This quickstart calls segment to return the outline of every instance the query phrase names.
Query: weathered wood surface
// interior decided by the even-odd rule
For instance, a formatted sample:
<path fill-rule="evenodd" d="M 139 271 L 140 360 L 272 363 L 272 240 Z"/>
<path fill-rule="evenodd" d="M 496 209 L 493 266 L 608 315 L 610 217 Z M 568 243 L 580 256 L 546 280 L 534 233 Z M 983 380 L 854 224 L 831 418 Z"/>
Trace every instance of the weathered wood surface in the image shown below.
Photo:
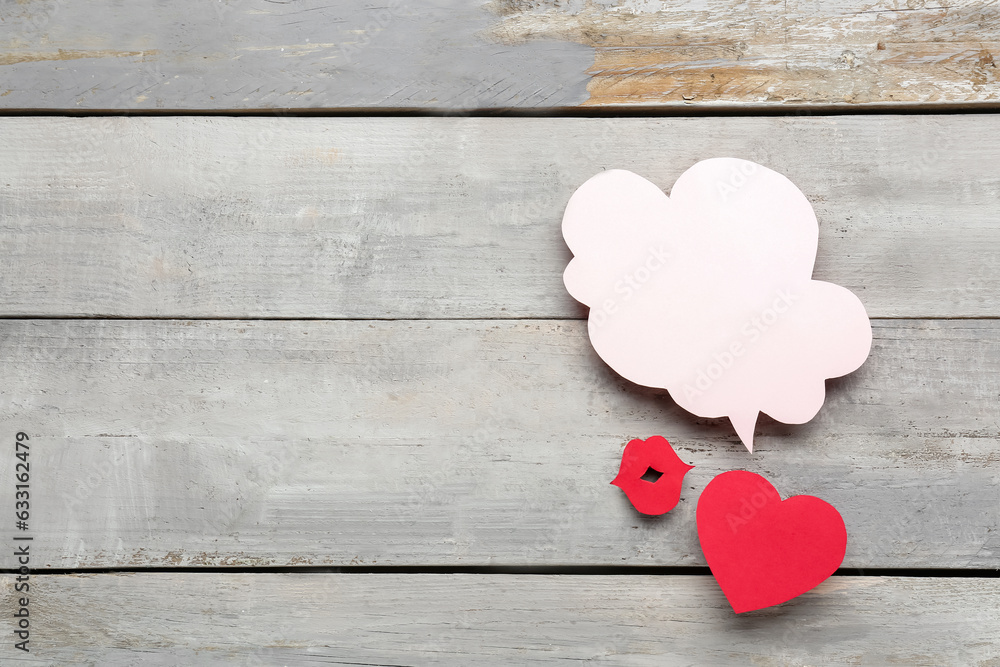
<path fill-rule="evenodd" d="M 392 109 L 560 108 L 581 105 L 654 105 L 689 109 L 722 105 L 752 109 L 788 105 L 824 107 L 942 105 L 986 105 L 1000 103 L 1000 85 L 995 58 L 1000 42 L 1000 14 L 994 1 L 976 0 L 933 5 L 922 0 L 745 3 L 738 0 L 605 0 L 564 2 L 556 0 L 433 1 L 372 3 L 271 0 L 151 3 L 138 13 L 111 2 L 70 3 L 63 0 L 20 0 L 3 4 L 0 26 L 0 108 L 81 110 L 110 109 L 214 110 L 347 108 Z"/>
<path fill-rule="evenodd" d="M 796 428 L 762 420 L 753 456 L 745 451 L 726 421 L 697 419 L 678 409 L 664 392 L 639 388 L 618 378 L 593 354 L 581 321 L 314 321 L 0 320 L 0 430 L 8 441 L 21 429 L 32 439 L 32 531 L 38 567 L 344 565 L 704 565 L 695 530 L 694 506 L 703 487 L 720 471 L 745 468 L 768 476 L 783 495 L 814 494 L 836 505 L 850 533 L 845 567 L 1000 568 L 1000 322 L 994 320 L 876 321 L 873 355 L 857 373 L 831 383 L 826 404 L 814 421 Z M 665 434 L 694 469 L 687 475 L 680 505 L 662 518 L 641 518 L 611 481 L 617 471 L 622 447 L 630 438 Z M 0 488 L 13 488 L 12 466 L 3 466 Z M 13 552 L 4 549 L 0 567 L 15 567 Z"/>
<path fill-rule="evenodd" d="M 860 577 L 833 577 L 811 592 L 782 606 L 735 616 L 711 576 L 600 576 L 145 573 L 123 574 L 35 576 L 31 583 L 32 652 L 28 656 L 5 645 L 4 664 L 28 665 L 81 664 L 111 667 L 138 665 L 311 665 L 546 664 L 575 662 L 661 666 L 668 665 L 994 665 L 1000 658 L 995 629 L 1000 625 L 1000 579 Z M 10 575 L 0 577 L 5 610 L 15 608 Z M 12 615 L 0 614 L 0 633 L 12 637 Z"/>
<path fill-rule="evenodd" d="M 570 256 L 561 236 L 560 219 L 571 193 L 589 177 L 609 167 L 630 168 L 668 190 L 683 170 L 705 157 L 729 155 L 750 158 L 788 175 L 813 202 L 822 229 L 815 275 L 855 290 L 873 317 L 996 317 L 1000 287 L 1000 171 L 1000 115 L 777 118 L 627 119 L 536 119 L 0 118 L 0 314 L 10 316 L 432 318 L 581 317 L 585 311 L 564 290 L 560 276 Z"/>

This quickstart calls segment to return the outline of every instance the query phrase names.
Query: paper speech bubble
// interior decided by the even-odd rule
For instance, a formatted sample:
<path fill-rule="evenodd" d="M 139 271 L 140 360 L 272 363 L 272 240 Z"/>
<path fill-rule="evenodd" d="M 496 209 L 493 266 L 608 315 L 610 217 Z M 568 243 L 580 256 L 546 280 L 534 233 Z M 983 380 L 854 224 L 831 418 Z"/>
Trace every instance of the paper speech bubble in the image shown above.
<path fill-rule="evenodd" d="M 589 336 L 596 351 L 617 373 L 637 384 L 666 389 L 681 408 L 705 418 L 729 417 L 742 442 L 752 452 L 754 428 L 760 411 L 783 423 L 803 424 L 813 418 L 825 400 L 825 380 L 852 372 L 868 357 L 872 339 L 870 323 L 862 302 L 844 287 L 811 279 L 818 241 L 818 224 L 810 203 L 785 176 L 752 162 L 731 158 L 716 158 L 698 162 L 678 178 L 669 197 L 654 184 L 627 170 L 609 170 L 591 178 L 574 193 L 566 208 L 562 226 L 564 238 L 574 256 L 564 272 L 564 282 L 571 296 L 590 307 Z"/>

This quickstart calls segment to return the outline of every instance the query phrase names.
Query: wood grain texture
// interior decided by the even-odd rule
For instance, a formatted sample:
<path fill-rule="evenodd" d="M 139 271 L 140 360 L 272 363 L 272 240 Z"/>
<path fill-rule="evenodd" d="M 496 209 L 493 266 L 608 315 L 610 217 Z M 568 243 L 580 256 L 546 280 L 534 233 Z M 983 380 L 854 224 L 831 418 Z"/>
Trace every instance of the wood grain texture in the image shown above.
<path fill-rule="evenodd" d="M 0 118 L 0 314 L 10 316 L 429 318 L 580 318 L 586 311 L 566 293 L 560 277 L 569 257 L 559 226 L 567 199 L 586 179 L 606 168 L 629 168 L 668 190 L 683 171 L 702 158 L 730 155 L 752 159 L 789 176 L 814 204 L 821 230 L 815 277 L 842 284 L 859 295 L 873 317 L 996 317 L 1000 282 L 1000 175 L 992 166 L 1000 163 L 1000 115 L 685 119 L 223 118 Z"/>
<path fill-rule="evenodd" d="M 98 0 L 85 6 L 63 0 L 34 0 L 4 5 L 0 33 L 0 109 L 212 110 L 352 108 L 357 109 L 455 109 L 576 106 L 587 100 L 588 68 L 594 64 L 593 48 L 571 41 L 541 40 L 512 45 L 488 37 L 497 19 L 482 3 L 462 0 L 389 0 L 377 3 L 319 0 L 274 1 L 268 0 L 150 3 L 133 12 L 110 0 Z"/>
<path fill-rule="evenodd" d="M 1000 579 L 856 577 L 833 577 L 811 592 L 782 606 L 735 616 L 711 576 L 593 576 L 145 573 L 86 575 L 36 575 L 32 580 L 32 652 L 29 656 L 5 646 L 5 665 L 87 664 L 114 667 L 129 665 L 295 665 L 564 664 L 581 662 L 622 665 L 835 665 L 994 665 L 1000 658 L 994 631 L 1000 622 Z M 5 608 L 14 609 L 11 575 L 0 576 Z M 0 615 L 0 630 L 9 638 L 13 626 L 10 614 Z"/>
<path fill-rule="evenodd" d="M 426 0 L 367 4 L 313 0 L 278 2 L 269 0 L 153 3 L 138 14 L 107 0 L 82 5 L 59 0 L 6 2 L 0 24 L 0 108 L 81 110 L 106 109 L 238 110 L 255 109 L 402 109 L 564 108 L 580 105 L 655 106 L 689 108 L 720 105 L 750 109 L 789 105 L 802 107 L 992 105 L 1000 101 L 1000 83 L 994 58 L 1000 44 L 1000 13 L 990 0 L 966 0 L 941 4 L 918 0 L 843 0 L 833 2 L 706 0 L 671 2 L 652 0 Z"/>
<path fill-rule="evenodd" d="M 389 0 L 379 3 L 313 1 L 279 2 L 266 0 L 160 3 L 145 4 L 139 13 L 107 0 L 82 5 L 61 0 L 37 0 L 5 6 L 0 29 L 0 106 L 9 109 L 160 109 L 189 110 L 315 108 L 371 108 L 376 109 L 574 106 L 587 100 L 588 69 L 594 62 L 593 49 L 576 42 L 545 40 L 510 47 L 484 37 L 496 18 L 479 3 L 456 0 Z"/>
<path fill-rule="evenodd" d="M 546 38 L 574 41 L 595 48 L 587 105 L 643 105 L 696 107 L 739 104 L 748 109 L 779 105 L 892 106 L 1000 102 L 1000 80 L 994 55 L 1000 52 L 1000 14 L 994 2 L 929 3 L 924 0 L 898 0 L 811 2 L 735 2 L 731 0 L 689 0 L 678 2 L 631 0 L 565 3 L 558 0 L 498 0 L 494 5 L 503 18 L 492 31 L 495 38 L 511 41 Z"/>
<path fill-rule="evenodd" d="M 617 377 L 592 353 L 583 322 L 508 321 L 362 322 L 0 320 L 0 430 L 8 440 L 20 429 L 32 436 L 32 526 L 37 567 L 343 565 L 704 565 L 695 530 L 694 509 L 699 493 L 718 472 L 744 468 L 767 476 L 784 496 L 809 493 L 831 502 L 845 518 L 849 536 L 845 568 L 1000 568 L 1000 323 L 994 320 L 876 321 L 873 355 L 857 373 L 831 383 L 826 405 L 812 422 L 798 427 L 762 420 L 753 456 L 746 452 L 725 420 L 701 420 L 681 411 L 664 392 L 635 387 Z M 641 518 L 611 482 L 628 439 L 663 433 L 691 465 L 678 508 L 660 518 Z M 13 470 L 3 467 L 0 488 L 13 488 Z M 13 553 L 4 552 L 0 565 L 15 568 Z"/>

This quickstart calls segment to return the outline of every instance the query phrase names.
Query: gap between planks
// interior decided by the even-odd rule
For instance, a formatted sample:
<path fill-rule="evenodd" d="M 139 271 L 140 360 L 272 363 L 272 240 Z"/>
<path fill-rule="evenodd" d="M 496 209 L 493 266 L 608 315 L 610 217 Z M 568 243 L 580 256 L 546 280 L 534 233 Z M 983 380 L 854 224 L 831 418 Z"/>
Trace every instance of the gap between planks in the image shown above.
<path fill-rule="evenodd" d="M 555 576 L 711 576 L 709 567 L 606 566 L 535 566 L 531 567 L 501 566 L 444 566 L 292 566 L 226 567 L 159 567 L 45 568 L 32 569 L 30 574 L 55 576 L 85 574 L 145 574 L 149 573 L 238 574 L 308 574 L 429 574 L 450 575 L 454 574 Z M 840 568 L 830 576 L 837 577 L 885 577 L 936 578 L 1000 578 L 1000 569 L 896 568 Z M 16 569 L 0 569 L 0 575 L 14 575 L 20 572 Z"/>
<path fill-rule="evenodd" d="M 0 109 L 0 117 L 62 117 L 66 118 L 111 117 L 184 117 L 311 118 L 481 118 L 679 118 L 758 117 L 896 116 L 993 114 L 1000 110 L 1000 102 L 976 103 L 912 104 L 862 104 L 851 106 L 776 104 L 755 107 L 722 105 L 714 106 L 599 106 L 528 109 L 517 108 L 447 109 L 424 108 L 420 109 L 396 108 L 330 108 L 230 109 L 222 110 L 200 109 L 98 109 L 90 110 L 30 108 L 18 109 Z"/>

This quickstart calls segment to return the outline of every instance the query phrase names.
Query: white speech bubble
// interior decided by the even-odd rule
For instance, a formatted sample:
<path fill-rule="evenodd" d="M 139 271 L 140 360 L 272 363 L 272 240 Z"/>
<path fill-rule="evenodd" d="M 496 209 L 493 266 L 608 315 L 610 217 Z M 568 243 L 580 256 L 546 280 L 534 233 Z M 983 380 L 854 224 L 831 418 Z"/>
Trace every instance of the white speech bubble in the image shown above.
<path fill-rule="evenodd" d="M 561 228 L 573 256 L 563 276 L 570 295 L 590 307 L 588 331 L 595 350 L 616 372 L 636 384 L 666 389 L 679 406 L 696 415 L 712 418 L 728 416 L 743 443 L 752 453 L 754 428 L 760 411 L 783 423 L 801 424 L 813 419 L 825 400 L 825 380 L 855 371 L 868 357 L 872 339 L 870 321 L 860 300 L 844 287 L 811 279 L 818 241 L 818 224 L 811 205 L 797 187 L 783 175 L 752 162 L 731 158 L 716 158 L 698 162 L 678 178 L 669 197 L 654 184 L 627 170 L 609 170 L 591 178 L 574 193 L 566 208 Z"/>

